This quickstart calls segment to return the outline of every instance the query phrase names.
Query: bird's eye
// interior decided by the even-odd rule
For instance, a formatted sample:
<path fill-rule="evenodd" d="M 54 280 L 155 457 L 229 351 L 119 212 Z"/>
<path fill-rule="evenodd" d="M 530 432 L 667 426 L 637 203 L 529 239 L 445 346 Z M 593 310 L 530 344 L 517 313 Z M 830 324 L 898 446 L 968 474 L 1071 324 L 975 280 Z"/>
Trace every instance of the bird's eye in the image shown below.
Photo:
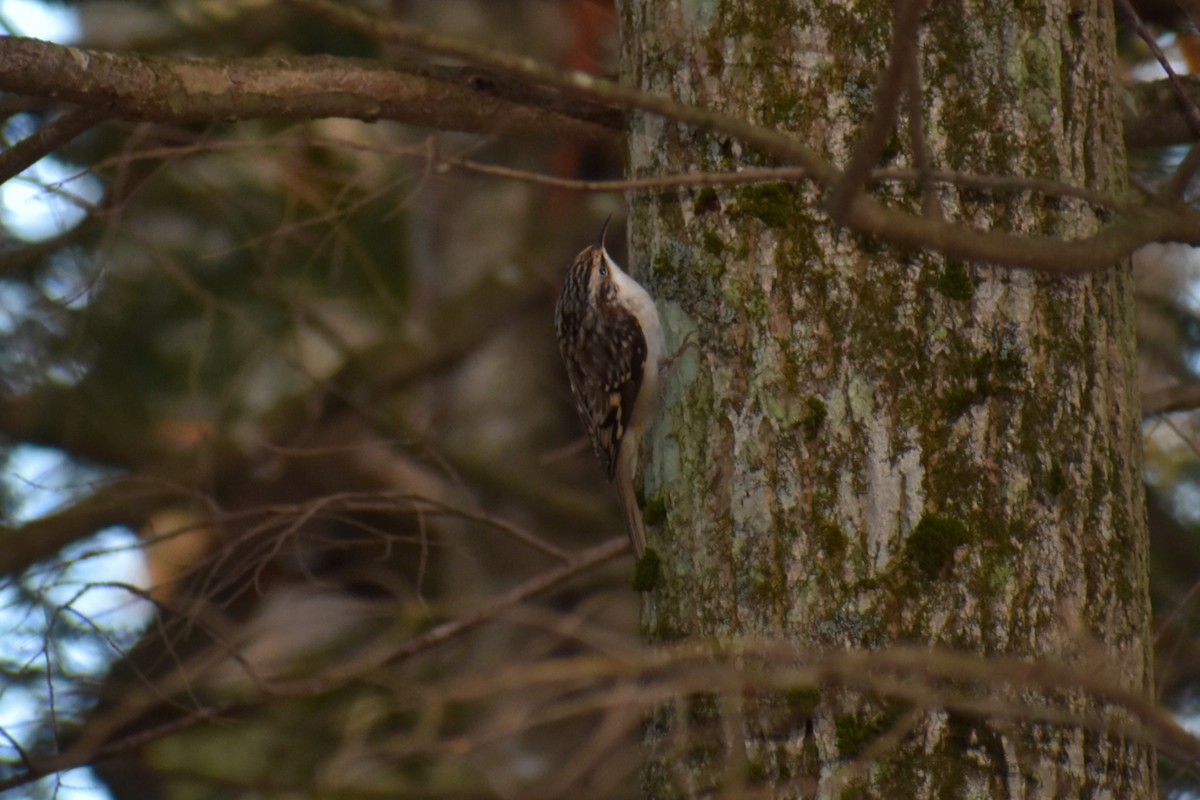
<path fill-rule="evenodd" d="M 599 269 L 599 275 L 602 277 L 606 277 L 608 274 L 607 266 L 602 264 Z"/>

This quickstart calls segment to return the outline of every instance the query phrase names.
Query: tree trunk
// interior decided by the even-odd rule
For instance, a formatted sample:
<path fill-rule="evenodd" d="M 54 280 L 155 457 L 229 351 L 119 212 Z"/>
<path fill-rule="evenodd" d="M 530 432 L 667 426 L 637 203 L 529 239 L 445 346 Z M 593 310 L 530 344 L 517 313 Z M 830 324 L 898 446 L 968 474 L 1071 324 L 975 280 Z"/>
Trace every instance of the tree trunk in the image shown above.
<path fill-rule="evenodd" d="M 694 328 L 699 357 L 682 359 L 673 371 L 664 414 L 642 457 L 649 539 L 663 560 L 659 582 L 645 597 L 644 626 L 652 641 L 688 637 L 775 637 L 812 650 L 875 649 L 906 643 L 1074 665 L 1140 693 L 1151 691 L 1147 554 L 1134 357 L 1132 286 L 1127 263 L 1077 279 L 1061 279 L 899 250 L 836 227 L 821 210 L 823 194 L 807 183 L 632 195 L 632 268 L 657 298 L 675 340 Z M 683 761 L 665 751 L 679 720 L 665 713 L 648 736 L 660 746 L 646 770 L 646 796 L 705 795 L 729 778 L 719 759 L 737 751 L 749 780 L 768 783 L 777 796 L 966 797 L 1152 797 L 1155 755 L 1139 742 L 1092 727 L 962 715 L 938 708 L 908 712 L 879 695 L 829 686 L 789 695 L 787 722 L 778 721 L 782 699 L 747 702 L 722 748 L 697 748 Z M 964 1 L 929 4 L 920 22 L 920 107 L 931 168 L 994 175 L 1032 175 L 1113 192 L 1124 184 L 1124 158 L 1112 85 L 1112 21 L 1109 3 Z M 893 12 L 890 2 L 623 0 L 620 5 L 625 80 L 636 86 L 787 130 L 844 166 L 873 113 L 876 83 L 887 67 Z M 1096 229 L 1100 215 L 1081 200 L 944 188 L 934 192 L 947 219 L 988 228 L 1071 238 Z M 736 142 L 638 114 L 628 144 L 633 176 L 731 170 L 763 162 Z M 1013 702 L 1036 708 L 1054 702 L 1082 715 L 1116 713 L 1078 691 L 1039 697 L 1011 691 Z M 912 132 L 902 110 L 880 166 L 913 166 Z M 919 210 L 923 192 L 909 185 L 873 184 L 868 189 L 887 204 Z"/>

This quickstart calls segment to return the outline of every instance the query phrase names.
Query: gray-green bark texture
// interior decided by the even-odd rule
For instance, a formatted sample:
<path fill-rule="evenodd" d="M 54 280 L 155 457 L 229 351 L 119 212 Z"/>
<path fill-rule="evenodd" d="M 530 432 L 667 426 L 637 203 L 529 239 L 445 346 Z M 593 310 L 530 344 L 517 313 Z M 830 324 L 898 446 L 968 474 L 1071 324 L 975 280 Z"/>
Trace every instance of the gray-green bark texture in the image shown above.
<path fill-rule="evenodd" d="M 675 342 L 691 329 L 698 347 L 674 366 L 665 411 L 643 458 L 648 534 L 662 560 L 659 581 L 645 596 L 643 623 L 648 639 L 773 637 L 816 651 L 915 644 L 1073 665 L 1142 693 L 1151 691 L 1147 554 L 1134 357 L 1132 286 L 1127 263 L 1074 280 L 947 260 L 930 251 L 903 251 L 838 228 L 821 212 L 823 191 L 803 182 L 632 195 L 632 266 L 658 299 Z M 647 735 L 653 749 L 642 786 L 647 797 L 710 796 L 727 784 L 730 752 L 744 763 L 741 789 L 762 787 L 768 796 L 865 797 L 1150 797 L 1155 790 L 1153 750 L 1110 730 L 922 708 L 917 715 L 867 691 L 820 686 L 779 697 L 739 698 L 736 718 L 720 720 L 728 702 L 692 703 L 691 721 L 709 719 L 721 734 L 679 755 L 677 708 L 653 720 Z M 959 0 L 929 3 L 920 25 L 921 110 L 932 168 L 975 173 L 1040 176 L 1113 192 L 1124 182 L 1124 157 L 1111 83 L 1113 28 L 1108 2 Z M 874 110 L 874 87 L 886 66 L 894 4 L 883 0 L 623 0 L 619 5 L 624 81 L 789 132 L 844 165 Z M 1101 214 L 1081 201 L 943 188 L 937 192 L 945 218 L 989 229 L 1072 237 L 1096 230 Z M 633 119 L 629 147 L 633 176 L 730 170 L 765 162 L 739 143 L 639 113 Z M 903 106 L 880 166 L 911 166 L 914 158 Z M 920 190 L 895 184 L 869 189 L 889 205 L 919 210 Z M 1120 715 L 1084 694 L 1067 692 L 1055 700 L 1094 719 Z M 1043 704 L 1034 693 L 1014 693 L 1012 708 Z"/>

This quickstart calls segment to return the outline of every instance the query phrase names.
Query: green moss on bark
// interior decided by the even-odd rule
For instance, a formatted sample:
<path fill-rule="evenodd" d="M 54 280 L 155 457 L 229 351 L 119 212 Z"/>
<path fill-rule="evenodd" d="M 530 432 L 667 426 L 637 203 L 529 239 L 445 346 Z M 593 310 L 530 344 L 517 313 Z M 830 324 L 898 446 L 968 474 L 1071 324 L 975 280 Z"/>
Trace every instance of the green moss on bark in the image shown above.
<path fill-rule="evenodd" d="M 654 590 L 659 585 L 662 574 L 661 558 L 653 548 L 647 548 L 642 557 L 637 560 L 632 585 L 635 591 L 642 592 L 648 592 Z"/>
<path fill-rule="evenodd" d="M 906 541 L 905 554 L 907 561 L 926 578 L 933 580 L 943 576 L 957 549 L 969 543 L 972 538 L 968 529 L 961 521 L 949 517 L 927 514 L 920 521 Z"/>
<path fill-rule="evenodd" d="M 939 292 L 949 299 L 966 302 L 971 300 L 974 294 L 975 286 L 966 265 L 958 261 L 950 261 L 945 264 L 938 278 L 937 287 Z"/>

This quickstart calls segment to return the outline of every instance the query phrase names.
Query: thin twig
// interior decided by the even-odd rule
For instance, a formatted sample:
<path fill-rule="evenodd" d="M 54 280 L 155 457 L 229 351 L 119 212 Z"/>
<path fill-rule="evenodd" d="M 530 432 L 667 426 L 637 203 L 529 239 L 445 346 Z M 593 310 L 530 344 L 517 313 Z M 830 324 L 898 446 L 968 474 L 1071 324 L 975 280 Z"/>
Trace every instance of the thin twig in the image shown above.
<path fill-rule="evenodd" d="M 1146 392 L 1142 395 L 1141 404 L 1143 417 L 1170 412 L 1189 411 L 1200 408 L 1200 384 L 1190 383 L 1182 383 Z"/>
<path fill-rule="evenodd" d="M 776 182 L 798 182 L 812 177 L 804 167 L 748 167 L 729 172 L 704 172 L 612 180 L 593 180 L 577 179 L 481 162 L 432 151 L 427 146 L 397 147 L 326 137 L 306 137 L 297 143 L 286 141 L 271 146 L 329 147 L 387 156 L 427 160 L 434 168 L 442 167 L 558 188 L 590 192 L 628 192 L 731 186 Z M 1032 192 L 1043 196 L 1076 198 L 1094 207 L 1118 211 L 1133 210 L 1136 206 L 1133 201 L 1058 180 L 1028 176 L 992 175 L 929 169 L 927 146 L 914 146 L 914 153 L 924 153 L 914 158 L 914 168 L 893 167 L 873 170 L 869 176 L 869 182 L 910 182 L 929 189 L 936 202 L 936 193 L 929 188 L 932 184 L 945 184 L 963 188 L 990 191 Z M 215 151 L 233 151 L 260 148 L 262 143 L 214 142 L 199 146 L 191 144 L 178 147 L 155 147 L 124 157 L 135 160 L 164 159 Z M 100 167 L 109 166 L 119 159 L 98 162 Z"/>
<path fill-rule="evenodd" d="M 551 568 L 480 604 L 472 610 L 386 650 L 370 652 L 348 665 L 316 678 L 283 681 L 265 686 L 263 692 L 251 698 L 196 708 L 180 717 L 98 747 L 73 748 L 55 758 L 35 761 L 32 768 L 0 780 L 0 792 L 26 785 L 43 777 L 135 750 L 169 735 L 190 729 L 203 722 L 230 716 L 271 702 L 317 696 L 365 679 L 379 669 L 390 668 L 457 638 L 500 616 L 508 610 L 590 571 L 629 550 L 629 540 L 623 535 L 578 553 L 567 563 Z"/>
<path fill-rule="evenodd" d="M 898 181 L 934 184 L 947 184 L 960 188 L 991 191 L 1031 192 L 1049 197 L 1065 197 L 1078 199 L 1097 209 L 1103 208 L 1119 212 L 1134 211 L 1137 207 L 1131 202 L 1105 193 L 1057 180 L 1027 176 L 987 175 L 941 170 L 932 170 L 923 174 L 918 169 L 898 168 L 887 168 L 874 171 L 871 177 L 873 181 Z"/>
<path fill-rule="evenodd" d="M 861 234 L 875 236 L 899 248 L 936 250 L 947 257 L 1069 276 L 1109 269 L 1139 247 L 1153 241 L 1173 241 L 1200 245 L 1200 213 L 1177 204 L 1130 209 L 1101 230 L 1076 240 L 1066 241 L 1054 236 L 1018 235 L 930 219 L 888 206 L 861 192 L 848 207 L 843 224 Z M 787 164 L 804 168 L 819 187 L 829 188 L 840 182 L 843 172 L 806 145 L 786 133 L 762 127 L 734 115 L 698 108 L 670 98 L 576 72 L 564 72 L 535 60 L 429 32 L 412 25 L 374 17 L 359 10 L 321 0 L 288 0 L 291 4 L 373 38 L 399 43 L 429 53 L 477 63 L 500 72 L 552 86 L 567 93 L 639 110 L 735 138 Z"/>
<path fill-rule="evenodd" d="M 1192 100 L 1183 84 L 1153 36 L 1145 27 L 1138 13 L 1129 0 L 1119 0 L 1125 12 L 1133 23 L 1136 33 L 1147 45 L 1165 72 L 1173 89 L 1184 109 L 1186 118 L 1194 136 L 1200 140 L 1200 110 Z M 1182 160 L 1163 187 L 1163 193 L 1166 197 L 1177 198 L 1182 197 L 1200 166 L 1200 145 L 1193 145 L 1187 157 Z"/>
<path fill-rule="evenodd" d="M 44 125 L 31 135 L 21 140 L 14 145 L 0 152 L 0 184 L 8 181 L 41 159 L 106 119 L 107 115 L 102 110 L 91 107 L 79 107 L 66 112 Z"/>
<path fill-rule="evenodd" d="M 734 172 L 715 172 L 669 175 L 623 180 L 591 181 L 565 178 L 441 155 L 441 164 L 482 174 L 583 191 L 611 191 L 615 192 L 661 190 L 689 187 L 733 186 L 760 183 L 799 181 L 808 177 L 807 171 L 796 167 L 748 168 Z M 992 191 L 1031 192 L 1052 197 L 1068 197 L 1081 200 L 1093 207 L 1119 211 L 1133 208 L 1133 203 L 1097 191 L 1055 180 L 1021 176 L 981 175 L 949 171 L 928 171 L 906 168 L 889 168 L 871 171 L 869 182 L 914 182 L 927 185 L 946 184 L 962 188 Z"/>
<path fill-rule="evenodd" d="M 907 53 L 911 61 L 906 72 L 907 83 L 905 88 L 906 108 L 910 147 L 914 167 L 918 175 L 917 186 L 921 194 L 921 214 L 932 219 L 943 220 L 944 216 L 939 193 L 934 186 L 930 176 L 933 170 L 933 162 L 925 132 L 923 108 L 923 91 L 919 49 L 914 47 Z"/>
<path fill-rule="evenodd" d="M 872 169 L 879 161 L 888 138 L 892 133 L 901 98 L 918 49 L 918 32 L 921 13 L 924 7 L 924 0 L 895 0 L 892 38 L 888 64 L 876 86 L 873 117 L 856 146 L 840 180 L 834 187 L 826 207 L 829 216 L 839 223 L 843 221 L 852 203 L 867 181 Z"/>
<path fill-rule="evenodd" d="M 1168 196 L 1183 198 L 1192 181 L 1200 168 L 1200 144 L 1191 145 L 1186 155 L 1179 163 L 1169 179 L 1164 185 L 1163 190 Z"/>

